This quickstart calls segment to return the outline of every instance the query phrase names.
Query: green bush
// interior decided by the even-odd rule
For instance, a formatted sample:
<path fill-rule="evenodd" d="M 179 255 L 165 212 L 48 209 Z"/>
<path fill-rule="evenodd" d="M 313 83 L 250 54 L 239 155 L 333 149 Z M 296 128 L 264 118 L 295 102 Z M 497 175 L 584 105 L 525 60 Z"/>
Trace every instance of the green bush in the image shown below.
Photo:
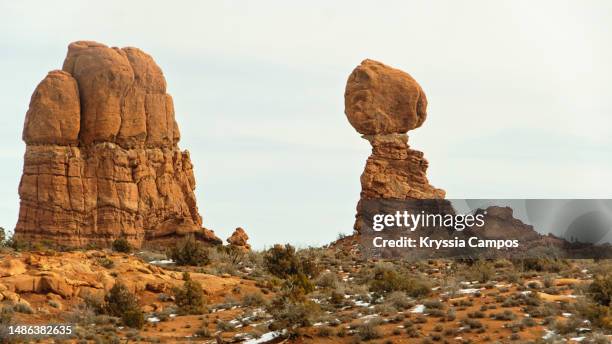
<path fill-rule="evenodd" d="M 267 300 L 266 300 L 261 292 L 252 292 L 254 293 L 249 293 L 244 295 L 242 299 L 242 302 L 243 306 L 250 307 L 255 307 L 262 306 L 267 304 Z"/>
<path fill-rule="evenodd" d="M 306 254 L 298 255 L 294 247 L 287 243 L 285 246 L 277 244 L 264 253 L 264 264 L 268 271 L 274 275 L 281 278 L 286 278 L 293 275 L 303 274 L 310 278 L 313 278 L 317 276 L 319 271 L 319 267 L 313 254 Z"/>
<path fill-rule="evenodd" d="M 286 329 L 292 332 L 298 328 L 312 326 L 319 315 L 321 311 L 319 306 L 315 303 L 309 300 L 299 302 L 289 301 L 283 298 L 277 298 L 268 309 L 275 321 L 271 329 L 277 330 L 280 329 Z"/>
<path fill-rule="evenodd" d="M 126 238 L 122 237 L 119 238 L 113 241 L 112 245 L 112 249 L 117 252 L 128 253 L 132 252 L 132 247 L 131 245 Z"/>
<path fill-rule="evenodd" d="M 588 292 L 592 299 L 599 304 L 605 306 L 611 306 L 612 296 L 612 274 L 608 274 L 604 276 L 599 275 L 595 277 L 593 281 L 588 288 Z"/>
<path fill-rule="evenodd" d="M 129 291 L 126 285 L 120 282 L 116 282 L 111 289 L 105 296 L 104 302 L 105 300 L 104 308 L 106 313 L 113 316 L 120 317 L 126 312 L 131 310 L 138 309 L 137 299 L 136 296 Z"/>
<path fill-rule="evenodd" d="M 123 313 L 121 317 L 123 324 L 128 327 L 140 329 L 144 326 L 145 322 L 144 315 L 142 311 L 133 309 L 134 310 L 129 310 Z"/>
<path fill-rule="evenodd" d="M 314 291 L 315 287 L 305 274 L 299 273 L 296 275 L 292 275 L 288 277 L 285 281 L 283 285 L 283 291 L 286 296 L 293 300 L 298 300 L 302 299 L 306 295 Z"/>
<path fill-rule="evenodd" d="M 283 278 L 297 274 L 301 271 L 300 263 L 295 252 L 295 248 L 288 244 L 284 246 L 276 244 L 264 253 L 264 263 L 269 272 L 276 276 Z"/>
<path fill-rule="evenodd" d="M 559 259 L 546 257 L 548 258 L 527 258 L 517 261 L 518 265 L 522 265 L 523 270 L 527 271 L 531 270 L 541 272 L 560 272 L 570 266 L 566 261 Z"/>
<path fill-rule="evenodd" d="M 467 277 L 471 280 L 476 280 L 482 283 L 488 282 L 495 274 L 495 270 L 493 264 L 482 260 L 478 260 L 468 269 L 467 273 Z"/>
<path fill-rule="evenodd" d="M 114 268 L 115 266 L 115 264 L 113 260 L 107 257 L 102 257 L 97 260 L 99 265 L 105 268 L 110 269 Z"/>
<path fill-rule="evenodd" d="M 122 319 L 124 325 L 129 327 L 140 328 L 144 325 L 144 316 L 138 305 L 136 296 L 129 291 L 126 285 L 120 282 L 116 282 L 111 289 L 105 296 L 102 308 L 105 313 Z"/>
<path fill-rule="evenodd" d="M 8 325 L 12 323 L 12 321 L 14 313 L 13 309 L 10 307 L 5 306 L 1 308 L 0 309 L 0 326 L 4 325 Z"/>
<path fill-rule="evenodd" d="M 380 338 L 381 337 L 381 333 L 378 329 L 376 324 L 372 322 L 366 322 L 358 327 L 357 330 L 357 334 L 361 340 L 368 341 L 374 339 Z"/>
<path fill-rule="evenodd" d="M 408 277 L 407 275 L 401 274 L 393 270 L 382 268 L 376 268 L 373 278 L 370 283 L 370 291 L 384 294 L 396 291 L 403 291 L 408 295 L 414 297 L 421 297 L 429 295 L 431 292 L 431 286 L 425 281 L 415 278 Z"/>
<path fill-rule="evenodd" d="M 208 249 L 205 248 L 201 242 L 196 240 L 193 236 L 187 236 L 178 242 L 175 247 L 170 248 L 167 254 L 169 258 L 173 260 L 178 265 L 202 266 L 206 265 L 210 262 Z"/>
<path fill-rule="evenodd" d="M 202 287 L 200 283 L 191 279 L 190 274 L 184 271 L 183 276 L 184 284 L 182 288 L 174 288 L 175 301 L 181 314 L 188 314 L 195 315 L 204 313 L 205 309 L 205 296 Z"/>

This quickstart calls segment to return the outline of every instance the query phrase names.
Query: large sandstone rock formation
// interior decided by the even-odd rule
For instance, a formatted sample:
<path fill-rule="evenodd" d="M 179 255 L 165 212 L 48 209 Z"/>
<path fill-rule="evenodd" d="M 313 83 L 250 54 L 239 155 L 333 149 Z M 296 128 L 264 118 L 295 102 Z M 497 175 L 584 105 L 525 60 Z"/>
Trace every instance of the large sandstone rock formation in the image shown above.
<path fill-rule="evenodd" d="M 88 244 L 107 245 L 118 237 L 126 237 L 135 247 L 147 242 L 164 242 L 189 233 L 220 244 L 219 239 L 210 231 L 203 229 L 194 194 L 195 184 L 189 153 L 178 149 L 180 134 L 176 123 L 172 98 L 166 91 L 166 82 L 161 70 L 150 56 L 136 48 L 111 48 L 95 42 L 80 41 L 70 44 L 62 70 L 51 71 L 36 88 L 27 111 L 23 133 L 26 148 L 23 173 L 19 187 L 20 211 L 15 233 L 18 239 L 32 241 L 47 240 L 69 246 L 83 246 Z"/>
<path fill-rule="evenodd" d="M 428 163 L 423 156 L 423 153 L 409 148 L 407 132 L 421 126 L 426 118 L 427 101 L 425 94 L 418 83 L 409 74 L 372 60 L 364 60 L 351 74 L 348 79 L 345 92 L 345 113 L 350 123 L 372 146 L 372 153 L 368 159 L 361 180 L 362 191 L 357 210 L 355 229 L 359 232 L 363 225 L 363 213 L 364 201 L 380 199 L 400 200 L 413 199 L 444 199 L 445 192 L 430 185 L 426 175 Z"/>

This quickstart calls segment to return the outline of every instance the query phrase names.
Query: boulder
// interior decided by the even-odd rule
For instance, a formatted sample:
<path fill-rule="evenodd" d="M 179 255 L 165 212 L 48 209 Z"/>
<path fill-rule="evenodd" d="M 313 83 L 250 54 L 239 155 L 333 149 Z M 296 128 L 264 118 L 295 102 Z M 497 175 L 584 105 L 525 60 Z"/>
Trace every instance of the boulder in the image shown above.
<path fill-rule="evenodd" d="M 232 246 L 239 248 L 242 250 L 247 251 L 251 249 L 250 243 L 249 245 L 248 242 L 249 237 L 243 228 L 239 227 L 235 229 L 235 230 L 229 238 L 227 238 L 227 242 Z"/>
<path fill-rule="evenodd" d="M 1 260 L 0 265 L 0 277 L 5 277 L 19 275 L 25 273 L 27 270 L 26 266 L 21 260 L 12 258 Z"/>

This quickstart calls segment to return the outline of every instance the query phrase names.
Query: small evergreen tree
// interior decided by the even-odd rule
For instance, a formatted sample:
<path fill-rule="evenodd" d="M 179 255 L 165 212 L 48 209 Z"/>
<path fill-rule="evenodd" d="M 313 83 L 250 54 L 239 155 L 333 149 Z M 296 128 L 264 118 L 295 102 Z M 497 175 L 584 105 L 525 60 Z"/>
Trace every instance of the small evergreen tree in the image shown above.
<path fill-rule="evenodd" d="M 119 238 L 113 241 L 112 245 L 112 249 L 117 252 L 128 253 L 132 252 L 132 247 L 131 245 L 126 238 L 122 237 Z"/>
<path fill-rule="evenodd" d="M 183 265 L 198 266 L 207 265 L 210 261 L 208 251 L 203 245 L 192 236 L 188 236 L 177 243 L 176 246 L 169 249 L 167 255 L 178 265 Z"/>
<path fill-rule="evenodd" d="M 201 284 L 199 282 L 192 280 L 188 272 L 184 272 L 183 275 L 184 284 L 182 288 L 174 287 L 175 300 L 180 312 L 183 314 L 188 314 L 195 315 L 204 313 L 205 309 L 205 298 Z"/>

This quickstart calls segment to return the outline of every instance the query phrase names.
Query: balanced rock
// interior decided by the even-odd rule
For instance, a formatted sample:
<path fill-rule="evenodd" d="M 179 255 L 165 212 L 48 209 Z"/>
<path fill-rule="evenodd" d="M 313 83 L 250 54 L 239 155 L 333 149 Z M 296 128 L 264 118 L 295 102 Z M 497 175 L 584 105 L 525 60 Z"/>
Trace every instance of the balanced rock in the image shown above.
<path fill-rule="evenodd" d="M 420 85 L 409 74 L 376 61 L 367 59 L 355 68 L 348 79 L 345 92 L 345 113 L 351 125 L 369 141 L 372 146 L 372 153 L 366 163 L 365 169 L 361 177 L 361 194 L 357 209 L 355 228 L 359 232 L 363 225 L 364 200 L 444 199 L 446 191 L 430 186 L 426 173 L 429 164 L 421 152 L 409 148 L 407 132 L 421 126 L 426 118 L 427 99 Z"/>
<path fill-rule="evenodd" d="M 234 246 L 243 250 L 246 251 L 250 250 L 251 248 L 250 244 L 248 244 L 248 240 L 249 238 L 247 234 L 242 227 L 238 227 L 227 240 L 228 243 L 232 246 Z"/>
<path fill-rule="evenodd" d="M 211 231 L 203 229 L 194 194 L 195 182 L 189 152 L 179 150 L 178 144 L 180 137 L 171 96 L 166 93 L 166 82 L 161 70 L 150 56 L 136 48 L 111 48 L 96 42 L 80 41 L 70 44 L 62 70 L 50 72 L 37 87 L 32 96 L 25 120 L 23 138 L 26 144 L 23 173 L 19 187 L 20 211 L 15 233 L 17 239 L 32 241 L 46 240 L 68 246 L 83 246 L 90 244 L 106 246 L 116 238 L 124 237 L 138 248 L 145 243 L 162 243 L 171 241 L 178 236 L 190 234 L 220 242 Z"/>

